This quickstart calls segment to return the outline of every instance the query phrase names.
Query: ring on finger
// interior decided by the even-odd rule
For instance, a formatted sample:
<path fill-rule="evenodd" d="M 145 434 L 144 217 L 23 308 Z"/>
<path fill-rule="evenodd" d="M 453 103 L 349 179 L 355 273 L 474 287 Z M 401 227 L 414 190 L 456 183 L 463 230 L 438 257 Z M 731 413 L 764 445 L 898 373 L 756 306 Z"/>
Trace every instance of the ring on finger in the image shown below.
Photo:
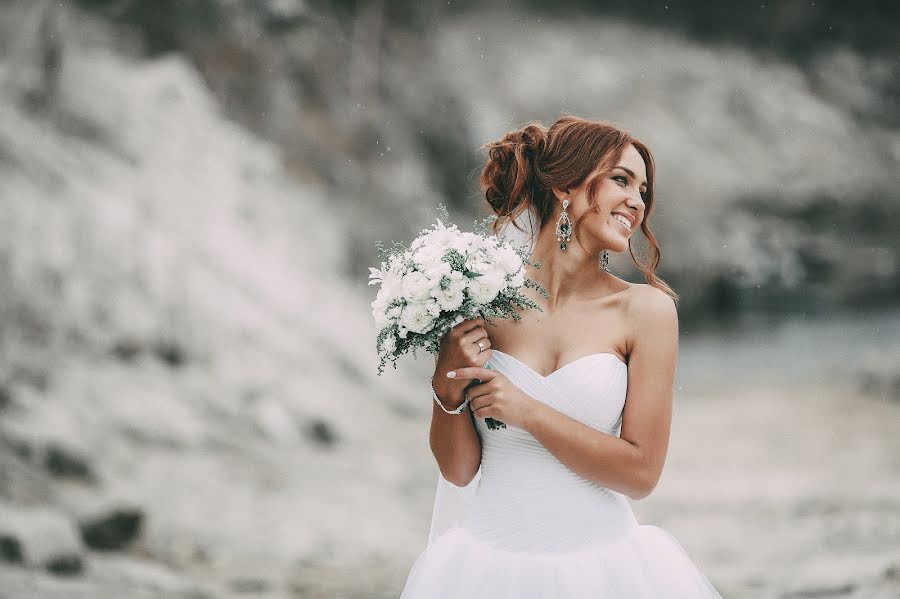
<path fill-rule="evenodd" d="M 484 346 L 483 342 L 479 341 L 477 344 L 479 348 L 480 351 L 482 351 L 484 350 Z"/>

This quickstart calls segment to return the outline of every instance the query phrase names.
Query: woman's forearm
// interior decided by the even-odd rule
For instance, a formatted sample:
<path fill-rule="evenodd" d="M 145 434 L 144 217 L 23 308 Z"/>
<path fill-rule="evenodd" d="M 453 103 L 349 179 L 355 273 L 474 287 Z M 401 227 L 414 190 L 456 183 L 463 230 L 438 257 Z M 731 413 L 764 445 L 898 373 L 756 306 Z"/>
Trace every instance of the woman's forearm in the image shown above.
<path fill-rule="evenodd" d="M 628 441 L 588 426 L 540 402 L 536 402 L 529 419 L 524 425 L 525 429 L 563 464 L 580 476 L 633 499 L 640 499 L 649 494 L 655 483 L 650 481 L 639 449 Z"/>
<path fill-rule="evenodd" d="M 461 414 L 447 414 L 433 401 L 433 410 L 430 433 L 430 447 L 444 478 L 453 484 L 460 487 L 468 485 L 477 473 L 481 459 L 481 444 L 468 407 Z M 463 390 L 458 392 L 458 396 L 449 397 L 447 392 L 439 390 L 438 397 L 447 409 L 454 409 L 464 402 Z"/>

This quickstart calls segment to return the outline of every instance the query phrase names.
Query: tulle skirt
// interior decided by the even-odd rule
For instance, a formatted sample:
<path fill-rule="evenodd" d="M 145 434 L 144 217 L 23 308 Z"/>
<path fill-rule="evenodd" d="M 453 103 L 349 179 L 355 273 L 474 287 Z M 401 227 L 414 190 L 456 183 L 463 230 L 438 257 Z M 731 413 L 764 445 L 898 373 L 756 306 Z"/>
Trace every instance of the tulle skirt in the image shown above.
<path fill-rule="evenodd" d="M 425 548 L 412 565 L 401 599 L 721 599 L 720 594 L 697 568 L 676 538 L 664 529 L 653 525 L 636 524 L 613 541 L 586 546 L 570 552 L 543 553 L 512 551 L 487 543 L 460 526 L 450 528 Z"/>

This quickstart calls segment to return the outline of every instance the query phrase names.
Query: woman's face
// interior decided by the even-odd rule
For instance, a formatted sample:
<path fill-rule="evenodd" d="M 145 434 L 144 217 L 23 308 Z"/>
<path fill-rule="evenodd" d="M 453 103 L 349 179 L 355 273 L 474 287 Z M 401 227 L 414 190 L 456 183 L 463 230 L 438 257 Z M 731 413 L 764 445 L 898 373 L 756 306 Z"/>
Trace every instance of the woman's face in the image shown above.
<path fill-rule="evenodd" d="M 616 252 L 625 252 L 628 248 L 628 240 L 643 220 L 645 207 L 643 197 L 647 190 L 645 165 L 642 157 L 632 144 L 624 149 L 622 156 L 611 172 L 600 184 L 596 193 L 596 201 L 597 211 L 590 214 L 581 221 L 579 236 L 587 249 L 595 251 L 606 249 Z M 589 208 L 586 182 L 578 187 L 570 190 L 570 217 L 573 223 Z"/>

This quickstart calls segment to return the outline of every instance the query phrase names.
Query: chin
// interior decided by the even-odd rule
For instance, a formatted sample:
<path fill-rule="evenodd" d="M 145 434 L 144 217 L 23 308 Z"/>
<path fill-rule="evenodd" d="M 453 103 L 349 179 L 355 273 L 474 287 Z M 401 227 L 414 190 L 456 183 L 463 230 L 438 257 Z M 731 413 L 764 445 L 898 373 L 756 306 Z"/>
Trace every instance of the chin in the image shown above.
<path fill-rule="evenodd" d="M 605 245 L 607 250 L 612 253 L 622 253 L 628 250 L 629 237 L 624 237 L 620 235 L 616 235 L 615 237 L 606 240 L 607 242 Z"/>

